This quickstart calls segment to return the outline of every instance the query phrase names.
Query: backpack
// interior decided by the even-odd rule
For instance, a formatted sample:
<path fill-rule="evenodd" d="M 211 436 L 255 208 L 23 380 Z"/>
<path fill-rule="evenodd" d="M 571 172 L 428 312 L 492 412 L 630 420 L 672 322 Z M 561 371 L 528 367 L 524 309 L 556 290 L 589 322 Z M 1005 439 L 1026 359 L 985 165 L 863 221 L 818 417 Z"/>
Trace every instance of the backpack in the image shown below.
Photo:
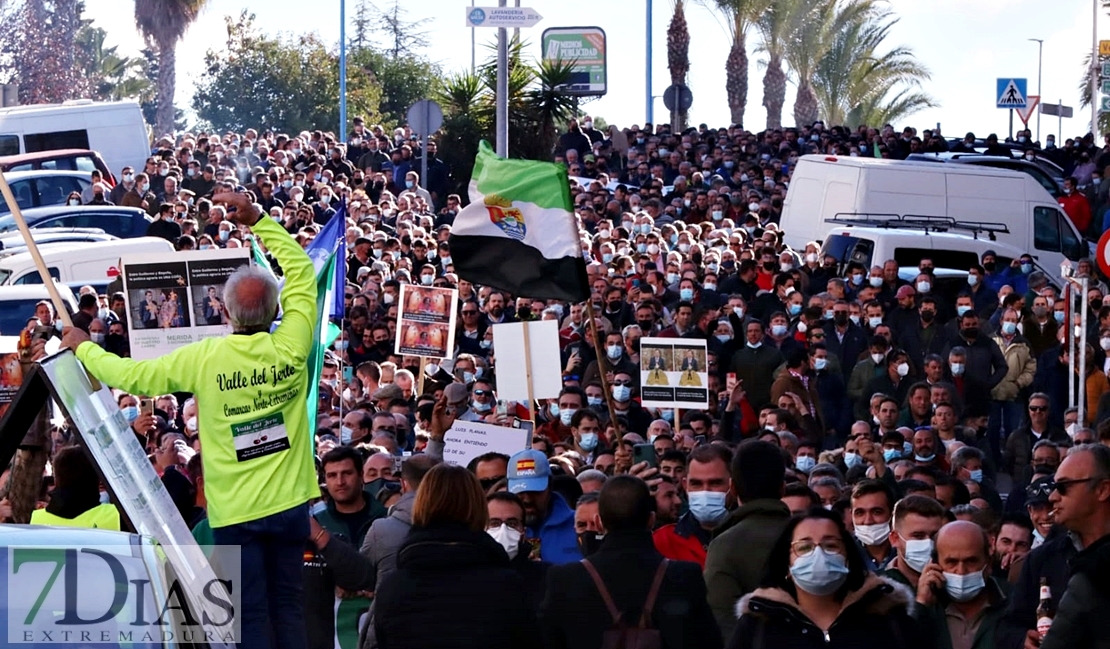
<path fill-rule="evenodd" d="M 597 571 L 586 558 L 580 561 L 592 579 L 609 612 L 613 619 L 612 626 L 604 631 L 602 640 L 601 649 L 662 649 L 663 645 L 659 630 L 651 627 L 652 610 L 669 562 L 667 559 L 663 559 L 657 569 L 645 602 L 638 626 L 629 628 L 622 620 L 622 615 L 613 601 L 609 592 Z"/>

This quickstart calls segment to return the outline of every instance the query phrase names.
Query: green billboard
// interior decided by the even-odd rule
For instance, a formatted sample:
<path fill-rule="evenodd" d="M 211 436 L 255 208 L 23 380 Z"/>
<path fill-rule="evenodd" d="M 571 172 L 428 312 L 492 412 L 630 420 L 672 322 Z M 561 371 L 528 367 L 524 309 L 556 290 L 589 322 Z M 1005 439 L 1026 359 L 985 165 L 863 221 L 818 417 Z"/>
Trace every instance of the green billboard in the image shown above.
<path fill-rule="evenodd" d="M 559 61 L 573 64 L 571 82 L 557 88 L 568 94 L 584 96 L 598 96 L 605 95 L 607 91 L 606 50 L 606 34 L 600 27 L 561 27 L 544 30 L 542 37 L 543 59 L 550 62 Z"/>

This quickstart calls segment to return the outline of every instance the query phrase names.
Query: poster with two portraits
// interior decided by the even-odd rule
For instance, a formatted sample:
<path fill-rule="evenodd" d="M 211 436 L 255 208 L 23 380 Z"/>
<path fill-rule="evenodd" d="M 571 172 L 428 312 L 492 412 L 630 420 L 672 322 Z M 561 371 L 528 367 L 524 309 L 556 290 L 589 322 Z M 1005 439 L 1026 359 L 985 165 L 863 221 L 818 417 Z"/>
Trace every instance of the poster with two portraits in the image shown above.
<path fill-rule="evenodd" d="M 708 409 L 709 391 L 707 360 L 707 344 L 705 340 L 677 338 L 645 338 L 640 339 L 640 385 L 641 405 L 646 408 L 681 409 Z"/>

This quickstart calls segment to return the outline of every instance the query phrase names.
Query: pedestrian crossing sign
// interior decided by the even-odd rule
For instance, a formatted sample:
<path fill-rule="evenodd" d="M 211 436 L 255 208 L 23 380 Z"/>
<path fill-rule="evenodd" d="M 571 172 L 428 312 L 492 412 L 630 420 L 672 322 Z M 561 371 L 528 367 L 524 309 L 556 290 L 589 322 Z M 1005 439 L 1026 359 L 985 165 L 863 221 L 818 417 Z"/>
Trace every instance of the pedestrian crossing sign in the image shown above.
<path fill-rule="evenodd" d="M 1023 109 L 1027 107 L 1027 80 L 1023 78 L 999 78 L 997 81 L 997 98 L 996 107 L 1008 109 Z"/>

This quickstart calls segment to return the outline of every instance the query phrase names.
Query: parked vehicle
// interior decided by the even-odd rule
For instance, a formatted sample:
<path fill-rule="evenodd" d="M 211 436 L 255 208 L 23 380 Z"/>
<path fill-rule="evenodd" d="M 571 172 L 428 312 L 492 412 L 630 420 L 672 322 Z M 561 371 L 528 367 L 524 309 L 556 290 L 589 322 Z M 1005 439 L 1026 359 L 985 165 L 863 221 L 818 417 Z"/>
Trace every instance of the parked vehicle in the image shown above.
<path fill-rule="evenodd" d="M 43 228 L 95 228 L 121 239 L 127 239 L 145 236 L 149 225 L 152 220 L 142 208 L 110 206 L 54 206 L 24 210 L 23 216 L 32 230 Z M 9 214 L 0 216 L 0 234 L 13 232 L 17 230 L 14 217 Z"/>
<path fill-rule="evenodd" d="M 41 301 L 50 299 L 46 286 L 39 284 L 38 285 L 0 286 L 0 336 L 16 336 L 27 326 L 27 321 L 35 315 L 35 306 Z M 68 306 L 70 313 L 76 313 L 78 303 L 73 291 L 65 285 L 57 284 L 58 289 L 64 303 Z"/>
<path fill-rule="evenodd" d="M 840 215 L 883 219 L 914 218 L 937 219 L 932 228 L 971 238 L 978 237 L 1030 253 L 1044 268 L 1056 268 L 1066 259 L 1074 262 L 1090 254 L 1090 248 L 1056 201 L 1031 175 L 1016 171 L 971 165 L 809 155 L 801 158 L 792 176 L 781 219 L 787 244 L 798 249 L 810 241 L 821 240 L 829 233 L 830 220 Z"/>
<path fill-rule="evenodd" d="M 1062 195 L 1063 183 L 1063 171 L 1051 161 L 1045 160 L 1027 160 L 1023 158 L 1015 158 L 967 153 L 928 153 L 924 154 L 911 154 L 905 159 L 909 161 L 938 162 L 975 165 L 1013 170 L 1029 174 L 1034 178 L 1052 195 L 1057 198 Z"/>
<path fill-rule="evenodd" d="M 43 228 L 31 230 L 31 235 L 37 246 L 49 243 L 59 243 L 98 242 L 118 240 L 119 238 L 109 234 L 98 228 Z M 0 256 L 6 256 L 24 251 L 28 248 L 25 241 L 19 232 L 0 234 Z"/>
<path fill-rule="evenodd" d="M 21 210 L 39 207 L 65 204 L 70 192 L 82 192 L 91 185 L 91 174 L 87 172 L 77 172 L 40 170 L 4 173 L 5 177 Z M 0 213 L 7 214 L 11 211 L 6 201 L 0 201 Z"/>
<path fill-rule="evenodd" d="M 121 256 L 139 253 L 158 253 L 173 254 L 174 248 L 167 240 L 155 237 L 140 238 L 93 243 L 76 243 L 45 244 L 40 250 L 51 277 L 63 283 L 96 281 L 111 277 L 110 273 L 117 273 Z M 0 285 L 42 284 L 42 279 L 29 252 L 22 252 L 0 259 Z"/>
<path fill-rule="evenodd" d="M 117 172 L 126 165 L 141 170 L 150 152 L 150 140 L 140 107 L 135 101 L 111 102 L 95 102 L 86 98 L 57 104 L 24 105 L 0 109 L 0 156 L 6 156 L 64 149 L 97 150 L 111 169 Z"/>
<path fill-rule="evenodd" d="M 44 170 L 75 171 L 91 172 L 95 170 L 99 170 L 105 182 L 110 186 L 115 186 L 116 178 L 103 158 L 98 152 L 85 149 L 61 149 L 8 156 L 0 156 L 0 171 L 6 172 L 17 171 Z"/>

